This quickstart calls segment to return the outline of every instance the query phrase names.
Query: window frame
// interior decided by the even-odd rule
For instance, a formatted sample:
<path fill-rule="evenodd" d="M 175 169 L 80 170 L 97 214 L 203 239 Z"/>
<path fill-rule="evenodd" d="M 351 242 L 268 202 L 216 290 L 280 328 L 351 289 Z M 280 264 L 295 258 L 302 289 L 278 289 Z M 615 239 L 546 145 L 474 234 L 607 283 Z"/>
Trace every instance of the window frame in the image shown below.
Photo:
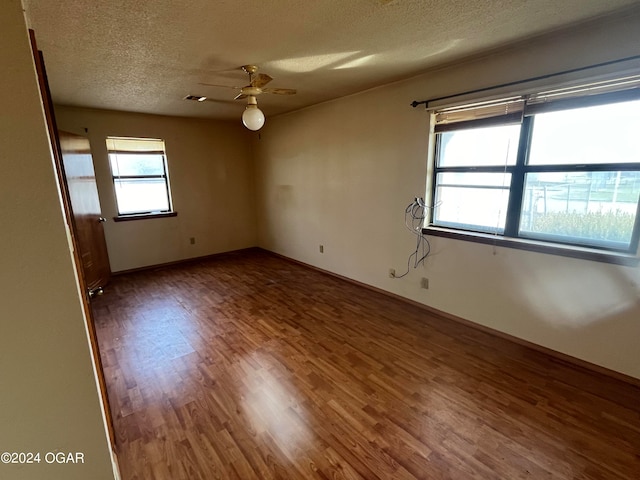
<path fill-rule="evenodd" d="M 532 138 L 536 115 L 548 112 L 639 100 L 640 88 L 634 88 L 582 96 L 578 95 L 549 102 L 538 100 L 543 94 L 521 96 L 525 103 L 519 121 L 513 114 L 488 117 L 468 118 L 460 115 L 449 125 L 440 125 L 439 129 L 434 128 L 436 115 L 443 110 L 432 109 L 430 160 L 431 177 L 430 181 L 431 207 L 427 225 L 423 229 L 423 233 L 432 235 L 567 256 L 627 265 L 637 265 L 640 261 L 637 254 L 640 237 L 640 198 L 637 203 L 635 221 L 628 248 L 617 248 L 612 245 L 606 246 L 575 242 L 568 238 L 549 239 L 552 235 L 535 236 L 520 232 L 520 224 L 525 193 L 525 181 L 527 173 L 548 172 L 558 172 L 569 173 L 578 172 L 633 171 L 640 172 L 640 161 L 632 163 L 610 163 L 543 165 L 528 165 L 528 159 L 532 144 Z M 457 172 L 473 173 L 494 172 L 510 174 L 511 180 L 507 191 L 508 197 L 504 232 L 487 232 L 443 223 L 439 224 L 434 222 L 438 183 L 438 173 Z M 477 127 L 505 125 L 520 124 L 520 134 L 516 160 L 514 165 L 476 166 L 439 166 L 442 133 Z M 526 103 L 531 98 L 536 99 L 530 104 Z"/>
<path fill-rule="evenodd" d="M 485 234 L 505 236 L 512 236 L 506 234 L 511 208 L 511 192 L 513 184 L 515 168 L 520 162 L 522 143 L 522 123 L 519 138 L 519 143 L 517 148 L 516 163 L 512 165 L 505 164 L 501 165 L 479 166 L 446 166 L 442 167 L 438 165 L 439 154 L 441 147 L 441 135 L 436 135 L 435 140 L 433 160 L 433 178 L 431 184 L 431 198 L 433 199 L 428 219 L 431 226 L 446 228 L 468 232 L 473 232 Z M 437 197 L 437 189 L 438 185 L 437 180 L 439 173 L 499 173 L 511 175 L 511 184 L 506 189 L 509 193 L 508 205 L 507 207 L 505 228 L 503 233 L 482 231 L 478 229 L 464 228 L 451 225 L 434 225 L 435 204 Z M 504 123 L 496 123 L 496 121 L 487 122 L 486 119 L 478 120 L 476 125 L 471 126 L 471 121 L 465 121 L 464 124 L 469 128 L 480 128 L 494 126 L 506 126 L 515 124 L 512 117 L 504 118 Z M 458 129 L 447 129 L 447 131 L 464 130 L 465 128 Z"/>
<path fill-rule="evenodd" d="M 162 150 L 132 150 L 113 148 L 109 146 L 110 141 L 116 142 L 121 141 L 156 142 L 165 145 L 163 139 L 140 137 L 119 137 L 111 136 L 107 138 L 107 154 L 116 205 L 117 215 L 113 221 L 123 221 L 140 219 L 159 218 L 168 217 L 177 215 L 173 208 L 167 158 L 166 152 L 166 148 Z M 149 179 L 161 179 L 163 180 L 168 208 L 164 209 L 139 211 L 126 213 L 121 213 L 121 209 L 116 184 L 118 180 L 139 180 Z M 158 156 L 162 158 L 162 174 L 146 175 L 116 175 L 113 170 L 111 159 L 111 154 Z"/>

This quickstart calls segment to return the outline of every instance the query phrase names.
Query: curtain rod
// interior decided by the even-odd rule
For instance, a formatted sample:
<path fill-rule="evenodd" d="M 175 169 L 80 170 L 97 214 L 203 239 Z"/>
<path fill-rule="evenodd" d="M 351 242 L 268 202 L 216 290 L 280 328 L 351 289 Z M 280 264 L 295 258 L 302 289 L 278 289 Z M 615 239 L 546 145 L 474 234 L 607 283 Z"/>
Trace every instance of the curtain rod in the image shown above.
<path fill-rule="evenodd" d="M 500 88 L 512 86 L 535 81 L 542 80 L 566 74 L 573 73 L 595 68 L 607 66 L 614 64 L 640 59 L 640 54 L 632 56 L 577 68 L 562 71 L 538 76 L 487 87 L 471 90 L 465 92 L 419 101 L 414 100 L 410 105 L 415 108 L 419 105 L 424 104 L 426 108 L 429 108 L 429 103 L 431 102 L 443 100 L 466 95 L 480 93 Z"/>

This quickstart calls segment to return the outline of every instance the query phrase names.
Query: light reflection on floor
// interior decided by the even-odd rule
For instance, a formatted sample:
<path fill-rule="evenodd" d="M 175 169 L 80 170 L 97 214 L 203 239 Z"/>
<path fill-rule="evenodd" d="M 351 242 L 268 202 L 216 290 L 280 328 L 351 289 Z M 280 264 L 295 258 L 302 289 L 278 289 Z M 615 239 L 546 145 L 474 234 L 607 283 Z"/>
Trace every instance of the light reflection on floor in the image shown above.
<path fill-rule="evenodd" d="M 246 374 L 242 377 L 243 388 L 240 394 L 241 406 L 256 428 L 257 432 L 270 435 L 289 458 L 293 460 L 304 453 L 312 443 L 314 435 L 305 422 L 307 413 L 304 407 L 299 404 L 296 399 L 302 397 L 290 380 L 282 375 L 276 376 L 268 369 L 262 368 L 257 371 L 251 371 L 252 367 L 243 369 Z M 253 352 L 249 355 L 252 364 L 269 365 L 273 360 L 260 352 Z M 246 363 L 246 359 L 242 359 L 240 363 Z"/>

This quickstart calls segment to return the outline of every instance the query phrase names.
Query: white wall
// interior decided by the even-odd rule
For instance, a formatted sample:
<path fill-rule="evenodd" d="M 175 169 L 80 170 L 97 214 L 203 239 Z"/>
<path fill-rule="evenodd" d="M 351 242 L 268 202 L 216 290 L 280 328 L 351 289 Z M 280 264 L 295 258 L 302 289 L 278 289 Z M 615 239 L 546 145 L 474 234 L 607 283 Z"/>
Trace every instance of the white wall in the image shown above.
<path fill-rule="evenodd" d="M 0 53 L 3 87 L 0 91 L 0 160 L 2 167 L 0 180 L 0 275 L 0 452 L 40 452 L 42 463 L 26 465 L 0 463 L 0 479 L 98 480 L 114 478 L 106 432 L 91 357 L 82 305 L 69 245 L 28 36 L 19 0 L 7 0 L 0 10 L 0 29 L 3 43 Z M 85 464 L 53 465 L 45 462 L 46 452 L 83 452 Z"/>
<path fill-rule="evenodd" d="M 428 118 L 423 108 L 411 109 L 410 101 L 432 98 L 630 56 L 638 54 L 640 15 L 630 15 L 553 36 L 401 82 L 269 120 L 255 144 L 259 214 L 259 245 L 278 253 L 394 293 L 525 340 L 640 379 L 640 269 L 440 238 L 431 238 L 432 253 L 424 265 L 401 280 L 388 278 L 389 267 L 402 274 L 416 241 L 404 227 L 404 208 L 417 196 L 425 196 L 428 143 Z M 429 277 L 430 289 L 420 289 L 420 277 Z M 324 244 L 324 254 L 319 253 L 319 244 Z"/>
<path fill-rule="evenodd" d="M 170 262 L 255 246 L 257 242 L 255 221 L 254 172 L 251 154 L 251 134 L 238 122 L 224 122 L 56 106 L 56 119 L 60 129 L 87 136 L 90 140 L 103 214 L 108 220 L 104 225 L 111 266 L 114 272 Z M 177 217 L 114 222 L 117 211 L 113 183 L 111 179 L 105 140 L 107 136 L 147 137 L 164 139 L 167 156 L 174 209 L 178 212 Z M 190 244 L 190 237 L 195 237 L 196 244 Z"/>

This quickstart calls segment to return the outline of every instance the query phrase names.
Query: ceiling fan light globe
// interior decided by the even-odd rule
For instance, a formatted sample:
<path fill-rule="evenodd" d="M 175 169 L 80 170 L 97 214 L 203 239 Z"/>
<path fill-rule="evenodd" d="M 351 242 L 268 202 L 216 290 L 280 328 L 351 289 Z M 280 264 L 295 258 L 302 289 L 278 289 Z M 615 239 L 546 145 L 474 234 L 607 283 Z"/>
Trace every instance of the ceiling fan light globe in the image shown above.
<path fill-rule="evenodd" d="M 242 121 L 244 126 L 250 130 L 255 131 L 259 130 L 263 126 L 265 122 L 265 118 L 264 114 L 257 106 L 253 105 L 249 105 L 245 110 L 242 115 Z"/>

